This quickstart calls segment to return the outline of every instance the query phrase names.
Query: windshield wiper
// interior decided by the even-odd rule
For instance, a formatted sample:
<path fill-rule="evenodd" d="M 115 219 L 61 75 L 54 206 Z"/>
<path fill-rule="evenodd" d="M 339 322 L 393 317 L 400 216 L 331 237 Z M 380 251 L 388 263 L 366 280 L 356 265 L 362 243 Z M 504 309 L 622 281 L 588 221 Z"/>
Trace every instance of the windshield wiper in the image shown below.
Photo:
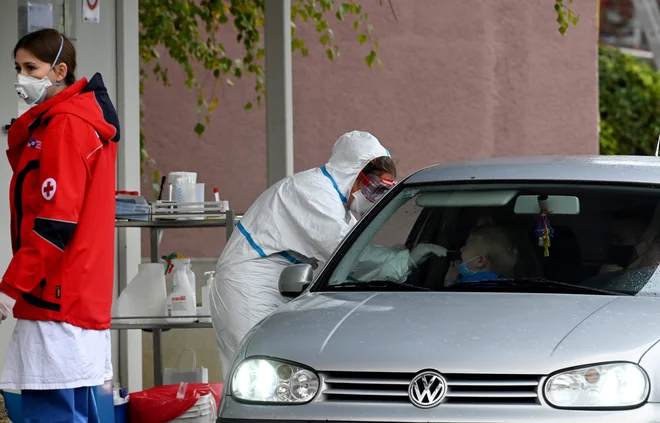
<path fill-rule="evenodd" d="M 357 291 L 430 291 L 430 289 L 404 283 L 398 283 L 390 281 L 367 281 L 361 282 L 349 281 L 338 284 L 325 286 L 327 287 L 323 290 L 332 291 L 336 290 Z"/>
<path fill-rule="evenodd" d="M 629 296 L 629 294 L 589 287 L 567 283 L 541 278 L 504 278 L 502 279 L 477 281 L 471 282 L 463 282 L 457 283 L 448 288 L 451 290 L 459 290 L 463 287 L 476 288 L 480 287 L 487 288 L 493 288 L 505 286 L 518 288 L 527 286 L 545 287 L 547 292 L 576 292 L 589 293 L 603 295 L 622 295 Z"/>

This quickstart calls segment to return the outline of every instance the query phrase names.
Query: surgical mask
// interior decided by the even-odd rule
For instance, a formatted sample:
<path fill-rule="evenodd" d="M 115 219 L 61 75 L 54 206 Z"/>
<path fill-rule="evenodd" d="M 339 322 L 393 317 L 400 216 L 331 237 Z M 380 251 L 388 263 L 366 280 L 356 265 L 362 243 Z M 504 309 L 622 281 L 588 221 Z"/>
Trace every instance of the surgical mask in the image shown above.
<path fill-rule="evenodd" d="M 14 85 L 18 96 L 24 100 L 29 106 L 40 104 L 45 100 L 47 89 L 51 86 L 57 86 L 66 85 L 62 82 L 53 83 L 48 79 L 48 75 L 52 71 L 60 56 L 63 46 L 64 40 L 62 36 L 60 48 L 56 57 L 49 71 L 44 78 L 40 79 L 30 76 L 19 74 L 17 76 L 17 81 Z"/>
<path fill-rule="evenodd" d="M 462 262 L 457 266 L 457 270 L 460 276 L 462 277 L 466 277 L 471 276 L 477 273 L 477 271 L 470 270 L 467 266 L 467 264 L 474 260 L 478 258 L 478 256 L 464 262 Z"/>
<path fill-rule="evenodd" d="M 374 203 L 368 200 L 360 190 L 359 190 L 352 194 L 353 199 L 349 208 L 352 212 L 362 216 L 368 212 L 374 205 Z"/>

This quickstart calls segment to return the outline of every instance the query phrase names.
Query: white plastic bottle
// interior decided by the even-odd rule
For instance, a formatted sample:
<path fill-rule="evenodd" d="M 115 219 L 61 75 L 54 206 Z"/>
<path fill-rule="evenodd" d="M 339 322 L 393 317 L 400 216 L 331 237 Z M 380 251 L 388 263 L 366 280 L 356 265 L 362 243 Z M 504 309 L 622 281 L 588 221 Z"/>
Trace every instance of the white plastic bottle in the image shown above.
<path fill-rule="evenodd" d="M 172 264 L 175 270 L 182 267 L 185 271 L 188 278 L 189 284 L 193 294 L 195 305 L 197 304 L 196 297 L 196 278 L 194 273 L 191 268 L 191 259 L 187 258 L 182 258 L 178 259 L 173 259 Z M 177 288 L 175 279 L 173 279 L 173 292 Z"/>
<path fill-rule="evenodd" d="M 194 299 L 196 307 L 197 305 L 196 292 L 196 276 L 194 272 L 192 270 L 192 264 L 191 259 L 186 259 L 187 261 L 187 266 L 186 271 L 190 284 L 191 289 L 193 293 L 195 300 Z"/>
<path fill-rule="evenodd" d="M 178 267 L 175 265 L 173 276 L 174 285 L 175 287 L 173 291 L 167 298 L 167 317 L 194 316 L 189 319 L 177 319 L 173 321 L 191 322 L 195 321 L 196 310 L 195 297 L 191 289 L 185 266 L 180 266 Z"/>
<path fill-rule="evenodd" d="M 112 317 L 147 317 L 162 316 L 166 309 L 167 291 L 164 271 L 164 267 L 162 263 L 142 263 L 138 265 L 138 273 L 134 278 L 121 293 L 113 305 L 112 312 Z"/>
<path fill-rule="evenodd" d="M 210 315 L 210 290 L 214 280 L 214 276 L 215 272 L 213 271 L 208 271 L 203 274 L 206 278 L 206 283 L 201 289 L 201 296 L 202 296 L 201 300 L 202 304 L 201 310 L 201 314 L 206 316 Z"/>

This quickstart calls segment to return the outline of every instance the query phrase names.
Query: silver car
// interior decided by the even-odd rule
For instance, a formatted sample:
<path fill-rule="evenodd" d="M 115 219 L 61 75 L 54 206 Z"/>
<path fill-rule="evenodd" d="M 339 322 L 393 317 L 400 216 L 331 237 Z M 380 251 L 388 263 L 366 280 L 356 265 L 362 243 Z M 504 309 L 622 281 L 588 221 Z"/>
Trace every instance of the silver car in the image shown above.
<path fill-rule="evenodd" d="M 660 207 L 660 158 L 614 156 L 499 159 L 434 166 L 420 171 L 402 181 L 362 219 L 315 278 L 309 265 L 287 267 L 280 279 L 280 293 L 294 299 L 261 322 L 245 338 L 238 351 L 221 403 L 218 422 L 236 420 L 403 422 L 660 422 Z M 382 276 L 377 280 L 362 276 L 365 266 L 392 266 L 401 262 L 364 263 L 363 252 L 374 246 L 387 246 L 397 257 L 421 243 L 440 244 L 449 250 L 447 257 L 431 257 L 401 278 Z M 470 261 L 470 253 L 481 257 L 459 269 L 461 261 Z M 496 228 L 506 237 L 487 237 Z"/>

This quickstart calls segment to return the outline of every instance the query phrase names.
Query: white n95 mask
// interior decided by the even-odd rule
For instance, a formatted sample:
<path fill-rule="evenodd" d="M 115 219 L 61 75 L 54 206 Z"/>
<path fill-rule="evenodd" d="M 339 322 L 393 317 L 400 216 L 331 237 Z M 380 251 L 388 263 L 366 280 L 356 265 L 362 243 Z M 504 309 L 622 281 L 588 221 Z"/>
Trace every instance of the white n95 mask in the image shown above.
<path fill-rule="evenodd" d="M 18 74 L 17 77 L 17 81 L 15 84 L 15 88 L 19 97 L 23 99 L 28 105 L 33 105 L 42 103 L 46 96 L 47 89 L 53 85 L 46 75 L 43 79 L 39 79 L 29 76 Z M 56 83 L 56 85 L 61 85 L 61 83 Z"/>
<path fill-rule="evenodd" d="M 30 76 L 18 74 L 17 77 L 17 81 L 14 85 L 18 96 L 24 100 L 30 106 L 42 103 L 45 99 L 47 90 L 50 86 L 57 86 L 66 85 L 62 82 L 52 83 L 48 78 L 48 76 L 59 59 L 63 46 L 64 40 L 62 36 L 60 48 L 51 68 L 44 78 L 40 79 Z"/>
<path fill-rule="evenodd" d="M 368 200 L 360 190 L 359 190 L 352 194 L 353 200 L 350 206 L 350 210 L 354 213 L 358 214 L 361 217 L 369 211 L 373 207 L 375 203 Z"/>

